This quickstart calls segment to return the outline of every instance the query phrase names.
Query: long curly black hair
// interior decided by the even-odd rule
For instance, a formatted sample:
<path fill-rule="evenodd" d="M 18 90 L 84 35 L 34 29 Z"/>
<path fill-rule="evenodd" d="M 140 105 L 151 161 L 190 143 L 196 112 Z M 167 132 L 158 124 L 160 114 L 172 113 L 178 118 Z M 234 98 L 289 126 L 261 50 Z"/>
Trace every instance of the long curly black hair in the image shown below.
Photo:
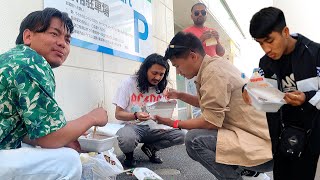
<path fill-rule="evenodd" d="M 137 77 L 137 87 L 141 93 L 148 93 L 149 89 L 150 86 L 154 86 L 149 83 L 147 73 L 149 69 L 150 69 L 152 65 L 157 64 L 164 67 L 166 70 L 163 78 L 158 84 L 155 88 L 157 93 L 162 93 L 166 87 L 168 83 L 168 80 L 167 80 L 170 68 L 170 67 L 167 60 L 164 59 L 164 57 L 156 53 L 153 53 L 147 57 L 141 65 L 139 69 L 136 73 Z"/>

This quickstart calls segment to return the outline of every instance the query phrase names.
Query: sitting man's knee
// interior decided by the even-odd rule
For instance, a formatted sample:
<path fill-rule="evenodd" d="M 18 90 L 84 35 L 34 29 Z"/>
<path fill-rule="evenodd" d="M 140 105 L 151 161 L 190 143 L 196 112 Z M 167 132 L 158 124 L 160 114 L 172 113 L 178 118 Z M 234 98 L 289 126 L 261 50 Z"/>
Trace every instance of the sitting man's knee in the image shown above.
<path fill-rule="evenodd" d="M 193 155 L 194 155 L 196 151 L 195 148 L 195 141 L 194 141 L 198 135 L 197 131 L 195 130 L 192 130 L 188 131 L 187 135 L 186 133 L 185 142 L 186 150 L 189 156 L 193 159 L 194 159 Z"/>
<path fill-rule="evenodd" d="M 39 153 L 41 154 L 40 159 L 42 155 L 46 157 L 41 161 L 44 161 L 42 165 L 45 167 L 40 173 L 42 176 L 38 178 L 43 180 L 46 173 L 48 177 L 44 178 L 47 179 L 69 179 L 76 180 L 81 179 L 82 169 L 82 165 L 80 159 L 79 153 L 73 149 L 64 147 L 63 148 L 53 149 L 39 149 Z M 45 155 L 48 154 L 47 156 Z"/>
<path fill-rule="evenodd" d="M 118 144 L 120 149 L 125 153 L 131 152 L 135 149 L 139 142 L 137 140 L 135 136 L 119 136 L 118 139 Z"/>
<path fill-rule="evenodd" d="M 79 164 L 81 165 L 80 157 L 78 152 L 71 148 L 63 148 L 64 154 L 64 156 L 62 158 L 66 161 L 74 162 L 74 164 Z"/>
<path fill-rule="evenodd" d="M 181 131 L 181 133 L 177 136 L 178 137 L 174 139 L 174 143 L 178 145 L 179 144 L 183 144 L 185 140 L 185 133 Z"/>
<path fill-rule="evenodd" d="M 120 145 L 123 144 L 135 144 L 136 140 L 137 139 L 133 136 L 119 136 L 118 139 Z"/>
<path fill-rule="evenodd" d="M 66 167 L 65 174 L 66 172 L 66 176 L 71 178 L 72 179 L 79 179 L 81 178 L 82 170 L 82 166 L 79 154 L 78 152 L 70 148 L 63 148 L 63 154 L 61 158 L 62 160 L 60 161 L 67 164 L 64 164 L 64 167 Z"/>
<path fill-rule="evenodd" d="M 186 146 L 191 146 L 189 145 L 193 144 L 194 139 L 199 135 L 197 132 L 197 130 L 189 130 L 185 136 L 185 142 Z"/>

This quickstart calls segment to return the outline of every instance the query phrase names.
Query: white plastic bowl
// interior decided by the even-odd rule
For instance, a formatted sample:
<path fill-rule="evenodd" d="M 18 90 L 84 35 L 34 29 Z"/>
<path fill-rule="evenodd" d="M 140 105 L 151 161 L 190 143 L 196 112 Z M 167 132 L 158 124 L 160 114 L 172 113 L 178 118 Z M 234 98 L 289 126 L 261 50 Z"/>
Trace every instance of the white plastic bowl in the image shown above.
<path fill-rule="evenodd" d="M 282 102 L 266 102 L 258 99 L 249 92 L 251 91 L 248 91 L 248 93 L 251 99 L 252 106 L 256 108 L 258 110 L 265 112 L 277 112 L 281 107 L 284 103 Z"/>
<path fill-rule="evenodd" d="M 169 108 L 171 109 L 148 109 L 149 112 L 151 116 L 153 116 L 157 115 L 164 118 L 171 118 L 174 110 L 174 108 Z"/>
<path fill-rule="evenodd" d="M 78 138 L 81 148 L 82 151 L 93 152 L 103 152 L 108 150 L 112 148 L 114 144 L 117 139 L 117 136 L 111 136 L 100 135 L 98 134 L 94 136 L 99 137 L 100 137 L 99 139 L 95 139 L 91 138 L 91 134 L 90 134 L 86 136 L 81 136 Z"/>
<path fill-rule="evenodd" d="M 167 118 L 171 118 L 175 107 L 176 107 L 177 101 L 175 100 L 170 100 L 168 101 L 161 101 L 149 103 L 147 103 L 146 108 L 150 115 L 153 116 L 157 115 L 161 117 Z"/>

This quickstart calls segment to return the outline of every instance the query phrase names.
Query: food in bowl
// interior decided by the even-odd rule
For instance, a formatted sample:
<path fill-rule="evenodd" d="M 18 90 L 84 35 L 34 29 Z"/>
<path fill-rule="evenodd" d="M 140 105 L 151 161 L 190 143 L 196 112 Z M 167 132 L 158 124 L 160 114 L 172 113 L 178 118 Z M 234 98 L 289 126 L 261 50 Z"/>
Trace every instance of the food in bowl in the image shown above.
<path fill-rule="evenodd" d="M 78 140 L 80 144 L 81 148 L 82 151 L 89 152 L 103 152 L 108 150 L 112 148 L 113 146 L 113 145 L 117 139 L 117 136 L 108 136 L 99 134 L 95 134 L 94 138 L 92 134 L 89 134 L 85 136 L 80 136 Z"/>

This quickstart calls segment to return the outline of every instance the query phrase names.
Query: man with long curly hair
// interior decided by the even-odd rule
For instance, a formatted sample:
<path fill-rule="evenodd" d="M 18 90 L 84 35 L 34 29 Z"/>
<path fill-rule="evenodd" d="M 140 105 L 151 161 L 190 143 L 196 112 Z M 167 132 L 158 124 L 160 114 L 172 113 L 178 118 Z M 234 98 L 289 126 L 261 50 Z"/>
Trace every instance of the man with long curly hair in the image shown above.
<path fill-rule="evenodd" d="M 116 107 L 115 115 L 116 119 L 125 121 L 126 125 L 117 132 L 120 150 L 125 154 L 124 166 L 131 167 L 137 166 L 133 155 L 138 143 L 144 143 L 141 149 L 149 158 L 152 163 L 162 163 L 162 159 L 155 153 L 159 150 L 175 145 L 182 144 L 184 141 L 184 133 L 178 129 L 157 129 L 157 126 L 153 126 L 155 122 L 154 122 L 146 111 L 145 107 L 147 102 L 157 102 L 162 96 L 162 94 L 166 87 L 168 82 L 168 76 L 170 67 L 167 61 L 165 61 L 161 55 L 155 53 L 148 56 L 142 64 L 136 74 L 125 79 L 120 85 L 114 98 L 113 103 Z"/>

